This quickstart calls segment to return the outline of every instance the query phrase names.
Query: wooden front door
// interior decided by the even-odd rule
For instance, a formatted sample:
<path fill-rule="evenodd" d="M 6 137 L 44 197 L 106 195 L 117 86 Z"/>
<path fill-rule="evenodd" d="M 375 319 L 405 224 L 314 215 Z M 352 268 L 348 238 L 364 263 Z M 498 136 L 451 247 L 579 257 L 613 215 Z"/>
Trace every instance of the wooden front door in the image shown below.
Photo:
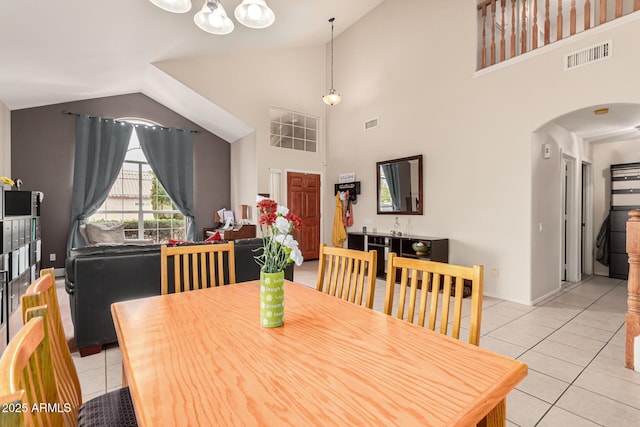
<path fill-rule="evenodd" d="M 293 234 L 296 239 L 303 254 L 305 260 L 319 259 L 320 231 L 320 175 L 303 173 L 287 172 L 287 205 L 291 212 L 301 217 L 302 221 L 301 229 Z"/>

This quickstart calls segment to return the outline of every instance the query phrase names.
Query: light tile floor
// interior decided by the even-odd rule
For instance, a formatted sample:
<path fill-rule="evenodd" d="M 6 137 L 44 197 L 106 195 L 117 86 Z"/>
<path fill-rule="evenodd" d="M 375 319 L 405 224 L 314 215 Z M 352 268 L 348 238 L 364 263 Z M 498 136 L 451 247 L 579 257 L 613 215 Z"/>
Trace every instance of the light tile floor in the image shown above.
<path fill-rule="evenodd" d="M 487 297 L 483 301 L 483 310 L 481 346 L 495 352 L 521 360 L 529 365 L 529 375 L 507 396 L 507 426 L 625 426 L 640 425 L 640 373 L 624 368 L 625 346 L 625 321 L 627 282 L 593 275 L 582 282 L 563 287 L 562 291 L 533 307 Z M 80 358 L 77 352 L 73 355 L 79 374 L 85 400 L 119 387 L 121 383 L 121 354 L 116 345 L 96 355 Z M 296 269 L 295 278 L 298 282 L 314 288 L 317 274 L 317 262 L 311 261 Z M 383 280 L 377 280 L 374 309 L 381 311 L 385 295 L 385 284 Z"/>

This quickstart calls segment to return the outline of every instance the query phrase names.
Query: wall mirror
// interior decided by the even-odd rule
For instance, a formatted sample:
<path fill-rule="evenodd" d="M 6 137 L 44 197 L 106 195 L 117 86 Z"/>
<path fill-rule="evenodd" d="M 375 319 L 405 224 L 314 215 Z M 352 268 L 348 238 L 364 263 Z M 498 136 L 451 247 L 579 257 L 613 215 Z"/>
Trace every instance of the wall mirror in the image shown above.
<path fill-rule="evenodd" d="M 422 215 L 423 211 L 423 174 L 422 155 L 377 162 L 376 166 L 377 188 L 377 214 L 384 214 Z"/>

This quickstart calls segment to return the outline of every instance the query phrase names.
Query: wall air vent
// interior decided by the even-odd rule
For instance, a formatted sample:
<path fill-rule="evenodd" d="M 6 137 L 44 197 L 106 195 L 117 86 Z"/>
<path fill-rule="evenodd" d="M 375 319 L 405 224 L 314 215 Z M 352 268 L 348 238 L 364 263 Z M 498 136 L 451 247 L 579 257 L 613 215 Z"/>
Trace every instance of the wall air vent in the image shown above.
<path fill-rule="evenodd" d="M 366 130 L 364 131 L 376 128 L 379 126 L 379 119 L 377 118 L 373 118 L 375 119 L 372 119 L 364 121 L 364 125 L 363 129 Z"/>
<path fill-rule="evenodd" d="M 591 63 L 609 58 L 612 54 L 612 40 L 608 40 L 597 45 L 592 46 L 588 48 L 565 55 L 564 62 L 564 67 L 565 71 L 586 65 Z"/>

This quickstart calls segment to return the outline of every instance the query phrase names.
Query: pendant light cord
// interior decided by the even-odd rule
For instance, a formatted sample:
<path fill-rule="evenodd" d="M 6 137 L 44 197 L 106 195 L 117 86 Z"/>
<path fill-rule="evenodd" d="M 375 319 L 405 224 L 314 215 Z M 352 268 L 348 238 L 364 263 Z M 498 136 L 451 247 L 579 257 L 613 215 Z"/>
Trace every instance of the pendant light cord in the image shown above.
<path fill-rule="evenodd" d="M 333 46 L 334 32 L 334 23 L 335 17 L 329 18 L 329 22 L 331 22 L 331 90 L 334 90 L 334 50 Z"/>

